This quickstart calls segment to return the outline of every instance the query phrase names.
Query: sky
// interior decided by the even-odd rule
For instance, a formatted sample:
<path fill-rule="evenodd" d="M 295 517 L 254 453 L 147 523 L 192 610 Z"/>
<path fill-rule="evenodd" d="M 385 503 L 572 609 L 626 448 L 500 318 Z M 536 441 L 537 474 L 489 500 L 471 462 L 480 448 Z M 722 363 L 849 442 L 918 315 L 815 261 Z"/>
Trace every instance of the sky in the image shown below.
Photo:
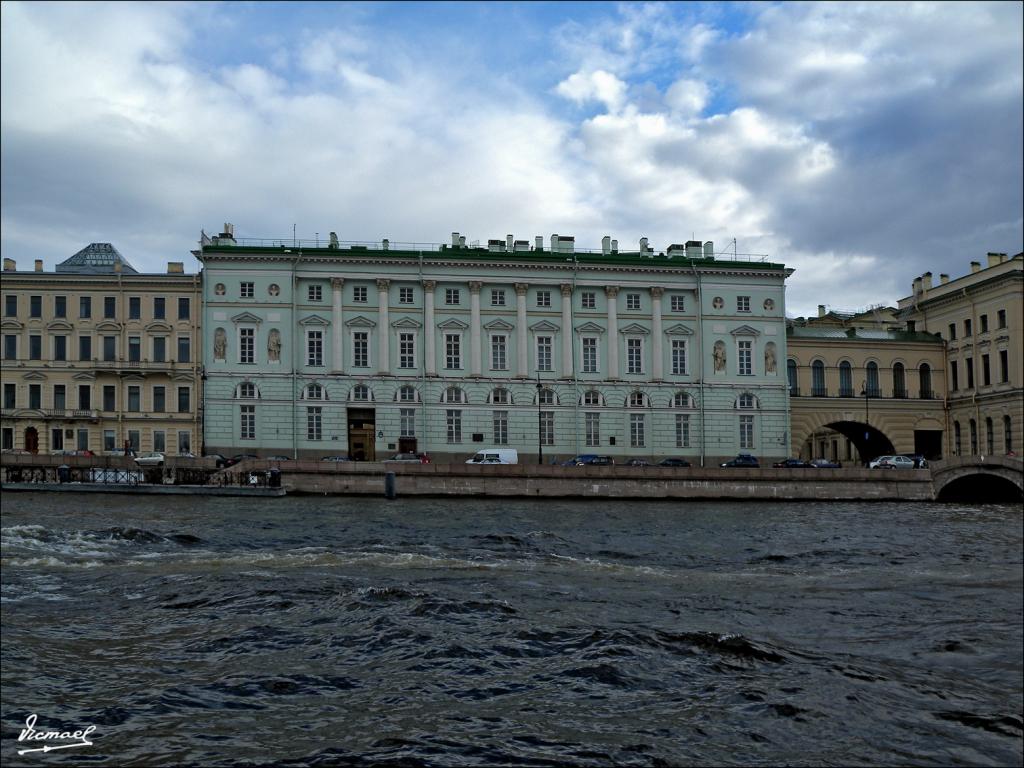
<path fill-rule="evenodd" d="M 750 3 L 416 2 L 372 3 L 3 3 L 0 7 L 0 247 L 23 270 L 42 258 L 47 271 L 91 242 L 111 242 L 141 272 L 164 272 L 168 261 L 184 261 L 189 273 L 201 267 L 191 255 L 202 230 L 215 235 L 229 221 L 243 238 L 314 238 L 335 231 L 341 241 L 446 242 L 454 230 L 484 244 L 490 238 L 573 235 L 579 248 L 599 248 L 605 234 L 634 251 L 644 236 L 656 250 L 690 239 L 713 240 L 719 252 L 762 255 L 796 270 L 787 283 L 787 315 L 814 315 L 819 303 L 843 311 L 896 302 L 925 271 L 961 276 L 988 252 L 1019 253 L 1024 241 L 1024 50 L 1021 2 Z"/>

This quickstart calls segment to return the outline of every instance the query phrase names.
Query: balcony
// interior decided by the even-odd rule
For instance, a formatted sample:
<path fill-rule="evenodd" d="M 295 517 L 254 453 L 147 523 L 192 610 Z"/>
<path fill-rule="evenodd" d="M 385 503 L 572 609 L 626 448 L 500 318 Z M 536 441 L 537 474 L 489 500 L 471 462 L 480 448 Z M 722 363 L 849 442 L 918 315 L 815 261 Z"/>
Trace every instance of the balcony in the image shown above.
<path fill-rule="evenodd" d="M 97 410 L 83 409 L 77 409 L 70 411 L 70 418 L 83 419 L 98 420 L 99 416 L 99 412 Z"/>

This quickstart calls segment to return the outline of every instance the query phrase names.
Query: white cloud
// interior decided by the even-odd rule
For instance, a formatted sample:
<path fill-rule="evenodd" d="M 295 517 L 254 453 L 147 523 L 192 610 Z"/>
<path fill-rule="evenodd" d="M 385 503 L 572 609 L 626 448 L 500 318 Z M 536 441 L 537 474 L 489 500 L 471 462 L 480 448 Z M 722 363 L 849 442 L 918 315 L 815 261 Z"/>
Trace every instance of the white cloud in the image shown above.
<path fill-rule="evenodd" d="M 618 111 L 622 104 L 625 96 L 626 86 L 621 80 L 614 75 L 602 70 L 587 73 L 579 72 L 573 74 L 556 86 L 557 93 L 579 104 L 594 100 L 601 102 L 611 111 Z"/>

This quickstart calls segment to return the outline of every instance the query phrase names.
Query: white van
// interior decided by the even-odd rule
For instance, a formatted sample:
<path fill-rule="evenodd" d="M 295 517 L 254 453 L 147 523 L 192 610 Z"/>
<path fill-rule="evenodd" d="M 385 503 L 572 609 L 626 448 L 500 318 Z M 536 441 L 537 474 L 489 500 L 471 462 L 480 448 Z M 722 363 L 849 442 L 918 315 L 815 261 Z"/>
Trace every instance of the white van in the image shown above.
<path fill-rule="evenodd" d="M 504 448 L 488 448 L 478 452 L 471 458 L 464 463 L 470 464 L 518 464 L 518 453 L 516 449 Z"/>

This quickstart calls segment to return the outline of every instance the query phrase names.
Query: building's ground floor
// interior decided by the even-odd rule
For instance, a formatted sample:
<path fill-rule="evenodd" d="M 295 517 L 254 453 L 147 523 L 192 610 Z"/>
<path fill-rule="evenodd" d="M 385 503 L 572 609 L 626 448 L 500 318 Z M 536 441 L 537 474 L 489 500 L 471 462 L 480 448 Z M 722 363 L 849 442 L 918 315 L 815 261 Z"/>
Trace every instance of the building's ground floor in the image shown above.
<path fill-rule="evenodd" d="M 159 418 L 149 414 L 115 415 L 102 415 L 97 411 L 71 412 L 63 415 L 27 410 L 5 414 L 0 421 L 0 444 L 3 450 L 13 450 L 44 454 L 71 451 L 89 451 L 98 455 L 120 454 L 128 445 L 134 453 L 153 451 L 174 455 L 198 452 L 201 429 L 197 415 L 184 414 L 179 417 Z"/>

